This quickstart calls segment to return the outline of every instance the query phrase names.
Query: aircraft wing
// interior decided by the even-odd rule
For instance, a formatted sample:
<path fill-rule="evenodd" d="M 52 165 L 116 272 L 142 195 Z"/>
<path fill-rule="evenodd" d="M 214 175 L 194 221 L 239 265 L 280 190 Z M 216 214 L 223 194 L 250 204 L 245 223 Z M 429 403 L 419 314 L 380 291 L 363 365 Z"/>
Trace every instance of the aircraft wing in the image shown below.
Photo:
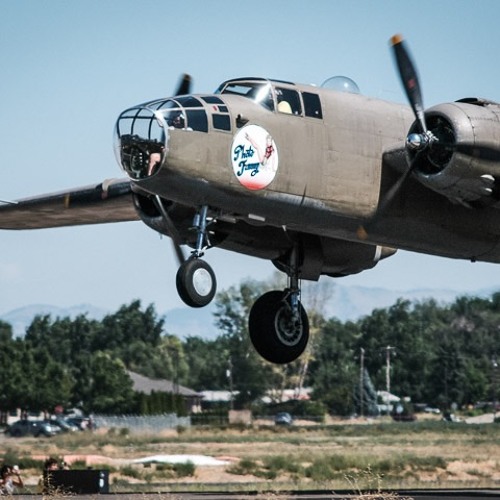
<path fill-rule="evenodd" d="M 0 229 L 36 229 L 78 225 L 109 223 L 140 220 L 134 208 L 130 183 L 128 179 L 116 179 L 114 180 L 107 180 L 101 183 L 38 196 L 0 204 Z"/>

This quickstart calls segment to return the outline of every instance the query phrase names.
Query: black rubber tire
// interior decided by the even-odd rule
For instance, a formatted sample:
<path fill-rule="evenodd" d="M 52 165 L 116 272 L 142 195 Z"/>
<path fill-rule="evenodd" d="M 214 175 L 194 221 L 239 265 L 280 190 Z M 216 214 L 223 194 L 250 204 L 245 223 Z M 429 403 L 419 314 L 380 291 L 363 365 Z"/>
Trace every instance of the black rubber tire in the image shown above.
<path fill-rule="evenodd" d="M 264 294 L 254 303 L 249 316 L 249 332 L 251 341 L 259 355 L 268 361 L 277 364 L 285 364 L 296 360 L 303 352 L 307 345 L 309 337 L 309 326 L 307 313 L 299 301 L 300 320 L 296 323 L 292 323 L 291 311 L 287 293 L 283 291 L 271 291 Z"/>
<path fill-rule="evenodd" d="M 215 274 L 209 264 L 203 260 L 198 258 L 192 258 L 187 260 L 179 267 L 176 277 L 176 285 L 179 296 L 185 303 L 191 307 L 199 308 L 205 306 L 211 302 L 215 295 L 217 286 Z"/>

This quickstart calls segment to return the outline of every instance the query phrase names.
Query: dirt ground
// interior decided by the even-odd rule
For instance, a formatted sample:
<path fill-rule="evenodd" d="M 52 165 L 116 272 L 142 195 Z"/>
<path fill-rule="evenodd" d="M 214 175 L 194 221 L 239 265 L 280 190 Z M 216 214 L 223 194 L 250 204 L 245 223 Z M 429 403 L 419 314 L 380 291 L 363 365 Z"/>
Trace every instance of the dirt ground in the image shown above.
<path fill-rule="evenodd" d="M 41 461 L 50 456 L 62 457 L 70 466 L 76 462 L 95 468 L 110 466 L 113 471 L 110 475 L 110 483 L 121 479 L 131 484 L 142 481 L 145 474 L 156 469 L 156 465 L 131 464 L 132 460 L 155 456 L 173 457 L 183 455 L 191 457 L 195 467 L 194 476 L 161 480 L 164 484 L 205 485 L 230 484 L 236 485 L 265 483 L 267 479 L 232 473 L 231 468 L 243 459 L 259 460 L 264 457 L 276 455 L 297 457 L 330 456 L 334 454 L 368 454 L 375 458 L 395 456 L 406 453 L 417 457 L 436 456 L 444 458 L 446 468 L 437 467 L 415 471 L 404 471 L 399 482 L 393 483 L 390 487 L 460 487 L 464 488 L 497 487 L 500 483 L 500 425 L 492 437 L 482 438 L 481 426 L 477 426 L 477 437 L 474 432 L 465 438 L 456 432 L 449 435 L 431 432 L 400 434 L 393 439 L 387 432 L 379 437 L 366 438 L 363 434 L 346 436 L 312 432 L 302 428 L 293 431 L 272 429 L 262 436 L 261 430 L 230 431 L 235 439 L 227 439 L 227 431 L 186 431 L 186 440 L 174 430 L 166 431 L 154 439 L 142 439 L 132 436 L 123 445 L 103 444 L 106 430 L 97 430 L 93 437 L 78 443 L 65 444 L 61 439 L 9 438 L 0 433 L 0 449 L 13 451 L 20 456 L 28 456 Z M 26 486 L 33 492 L 42 471 L 33 469 L 23 471 Z M 220 465 L 209 465 L 197 464 L 198 457 L 210 457 L 225 462 Z M 131 467 L 138 470 L 138 477 L 125 476 L 119 471 L 124 467 Z M 290 481 L 290 477 L 283 476 L 274 479 L 274 483 Z M 301 476 L 300 481 L 301 486 L 308 487 L 309 479 Z M 360 425 L 369 425 L 374 422 L 364 420 L 356 423 Z M 259 432 L 259 437 L 253 440 L 254 432 Z M 246 437 L 238 441 L 238 435 Z"/>

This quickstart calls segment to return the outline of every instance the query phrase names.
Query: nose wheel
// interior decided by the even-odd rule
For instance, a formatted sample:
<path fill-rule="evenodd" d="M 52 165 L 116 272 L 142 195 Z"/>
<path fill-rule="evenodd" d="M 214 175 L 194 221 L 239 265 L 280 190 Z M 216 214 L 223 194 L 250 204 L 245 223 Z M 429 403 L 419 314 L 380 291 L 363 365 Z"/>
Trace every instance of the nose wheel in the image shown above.
<path fill-rule="evenodd" d="M 210 303 L 214 297 L 216 292 L 216 279 L 215 274 L 209 264 L 200 258 L 191 257 L 182 264 L 177 271 L 176 280 L 176 285 L 179 296 L 189 306 L 198 308 L 203 307 Z"/>

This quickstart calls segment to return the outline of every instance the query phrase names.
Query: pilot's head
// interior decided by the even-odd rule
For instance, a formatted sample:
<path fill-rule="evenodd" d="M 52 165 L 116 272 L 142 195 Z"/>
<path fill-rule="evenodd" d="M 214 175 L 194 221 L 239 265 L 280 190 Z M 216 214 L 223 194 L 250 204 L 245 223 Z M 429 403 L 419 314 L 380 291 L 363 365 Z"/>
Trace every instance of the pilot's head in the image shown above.
<path fill-rule="evenodd" d="M 184 114 L 180 113 L 174 117 L 172 121 L 172 126 L 175 128 L 184 128 L 185 124 L 185 120 L 183 115 Z"/>

